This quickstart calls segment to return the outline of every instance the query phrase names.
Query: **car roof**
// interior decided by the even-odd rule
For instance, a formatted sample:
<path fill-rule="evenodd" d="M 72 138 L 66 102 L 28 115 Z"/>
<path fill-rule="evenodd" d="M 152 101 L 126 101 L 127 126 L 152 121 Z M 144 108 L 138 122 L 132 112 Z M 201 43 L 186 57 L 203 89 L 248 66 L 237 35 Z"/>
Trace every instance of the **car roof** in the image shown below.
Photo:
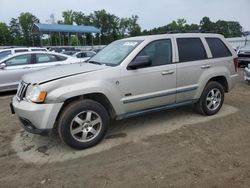
<path fill-rule="evenodd" d="M 0 60 L 0 62 L 2 62 L 10 58 L 22 55 L 31 54 L 39 54 L 37 53 L 42 54 L 46 54 L 57 55 L 69 58 L 73 58 L 73 57 L 63 54 L 55 52 L 41 51 L 30 51 L 28 52 L 23 52 L 17 53 L 10 55 L 9 55 L 4 58 Z"/>
<path fill-rule="evenodd" d="M 140 36 L 132 37 L 119 40 L 121 41 L 138 40 L 151 40 L 158 39 L 167 38 L 170 37 L 168 38 L 176 37 L 174 38 L 183 37 L 212 37 L 223 38 L 223 35 L 218 34 L 206 33 L 175 33 L 173 34 L 166 34 L 150 35 Z"/>
<path fill-rule="evenodd" d="M 33 49 L 44 49 L 48 50 L 46 48 L 40 47 L 16 47 L 12 48 L 8 48 L 0 49 L 0 53 L 2 51 L 15 50 L 20 50 Z"/>

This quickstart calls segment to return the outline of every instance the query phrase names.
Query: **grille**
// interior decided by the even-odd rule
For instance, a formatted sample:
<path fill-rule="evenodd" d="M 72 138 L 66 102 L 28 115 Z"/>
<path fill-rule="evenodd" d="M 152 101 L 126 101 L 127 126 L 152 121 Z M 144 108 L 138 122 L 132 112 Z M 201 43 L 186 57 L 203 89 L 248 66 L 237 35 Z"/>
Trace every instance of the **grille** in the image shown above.
<path fill-rule="evenodd" d="M 28 86 L 28 84 L 22 81 L 19 85 L 18 88 L 16 96 L 17 100 L 19 101 L 23 100 L 24 97 Z"/>

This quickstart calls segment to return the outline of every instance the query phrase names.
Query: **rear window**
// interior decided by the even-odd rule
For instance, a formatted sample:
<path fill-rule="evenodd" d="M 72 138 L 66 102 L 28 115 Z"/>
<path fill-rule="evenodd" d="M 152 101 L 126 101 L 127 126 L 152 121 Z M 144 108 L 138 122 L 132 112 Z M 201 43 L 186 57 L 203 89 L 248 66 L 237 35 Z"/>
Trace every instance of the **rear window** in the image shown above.
<path fill-rule="evenodd" d="M 204 47 L 200 38 L 178 38 L 177 40 L 179 56 L 179 60 L 180 62 L 195 61 L 200 60 L 207 59 L 207 55 Z"/>
<path fill-rule="evenodd" d="M 231 52 L 229 50 L 224 43 L 225 42 L 223 42 L 218 38 L 206 38 L 206 40 L 211 51 L 213 58 L 217 58 L 224 57 L 232 56 Z"/>

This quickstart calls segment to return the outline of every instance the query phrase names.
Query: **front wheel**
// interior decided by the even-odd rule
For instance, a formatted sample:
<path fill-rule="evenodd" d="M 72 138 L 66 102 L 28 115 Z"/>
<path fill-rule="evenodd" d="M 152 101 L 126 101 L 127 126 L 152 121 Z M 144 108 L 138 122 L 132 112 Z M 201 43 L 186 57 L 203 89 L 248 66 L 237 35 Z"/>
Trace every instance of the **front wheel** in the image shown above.
<path fill-rule="evenodd" d="M 83 149 L 91 147 L 99 143 L 103 138 L 106 134 L 109 122 L 109 116 L 105 108 L 100 104 L 92 100 L 83 100 L 79 101 L 76 101 L 68 105 L 59 118 L 58 131 L 60 138 L 68 145 L 76 149 Z"/>
<path fill-rule="evenodd" d="M 208 83 L 204 89 L 204 90 L 199 100 L 195 105 L 195 110 L 199 113 L 205 115 L 213 115 L 217 113 L 221 108 L 222 105 L 224 101 L 224 90 L 220 83 L 213 81 L 212 81 Z"/>

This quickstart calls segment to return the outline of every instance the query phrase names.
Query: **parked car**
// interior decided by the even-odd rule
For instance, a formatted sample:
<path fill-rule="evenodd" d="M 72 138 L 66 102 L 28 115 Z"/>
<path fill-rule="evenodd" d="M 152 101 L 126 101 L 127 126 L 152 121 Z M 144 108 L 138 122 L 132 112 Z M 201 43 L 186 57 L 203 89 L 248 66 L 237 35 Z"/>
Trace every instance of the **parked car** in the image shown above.
<path fill-rule="evenodd" d="M 250 82 L 250 65 L 249 63 L 247 67 L 245 67 L 244 74 L 244 78 L 249 84 Z"/>
<path fill-rule="evenodd" d="M 81 52 L 77 52 L 72 55 L 74 57 L 82 59 L 80 60 L 83 61 L 87 61 L 88 60 L 95 55 L 96 55 L 96 52 L 92 51 L 79 51 Z"/>
<path fill-rule="evenodd" d="M 2 59 L 8 56 L 8 55 L 12 55 L 16 53 L 26 52 L 31 51 L 47 51 L 47 49 L 45 48 L 33 47 L 29 47 L 31 48 L 11 48 L 0 50 L 0 59 Z"/>
<path fill-rule="evenodd" d="M 57 65 L 62 65 L 80 62 L 77 58 L 72 57 L 61 54 L 49 52 L 44 52 L 40 51 L 38 52 L 29 52 L 17 53 L 11 56 L 8 56 L 0 61 L 0 92 L 14 90 L 16 90 L 19 82 L 20 81 L 22 76 L 25 74 L 38 70 L 49 67 Z"/>
<path fill-rule="evenodd" d="M 80 49 L 76 49 L 75 47 L 69 47 L 65 46 L 67 47 L 48 47 L 49 49 L 49 51 L 56 52 L 60 53 L 68 51 L 80 51 Z"/>
<path fill-rule="evenodd" d="M 19 118 L 24 129 L 34 134 L 47 134 L 53 130 L 57 130 L 61 139 L 72 148 L 82 149 L 94 146 L 102 140 L 106 133 L 111 119 L 118 120 L 176 107 L 188 105 L 193 105 L 196 111 L 204 115 L 214 115 L 221 109 L 224 99 L 224 93 L 231 91 L 235 84 L 237 73 L 237 57 L 235 52 L 226 41 L 222 35 L 192 33 L 194 34 L 171 34 L 144 36 L 123 39 L 112 43 L 98 53 L 86 63 L 51 68 L 23 76 L 16 95 L 11 104 L 12 113 L 16 113 Z"/>
<path fill-rule="evenodd" d="M 244 47 L 240 49 L 239 49 L 238 53 L 239 67 L 247 67 L 250 62 L 250 44 L 248 45 L 247 45 Z"/>

